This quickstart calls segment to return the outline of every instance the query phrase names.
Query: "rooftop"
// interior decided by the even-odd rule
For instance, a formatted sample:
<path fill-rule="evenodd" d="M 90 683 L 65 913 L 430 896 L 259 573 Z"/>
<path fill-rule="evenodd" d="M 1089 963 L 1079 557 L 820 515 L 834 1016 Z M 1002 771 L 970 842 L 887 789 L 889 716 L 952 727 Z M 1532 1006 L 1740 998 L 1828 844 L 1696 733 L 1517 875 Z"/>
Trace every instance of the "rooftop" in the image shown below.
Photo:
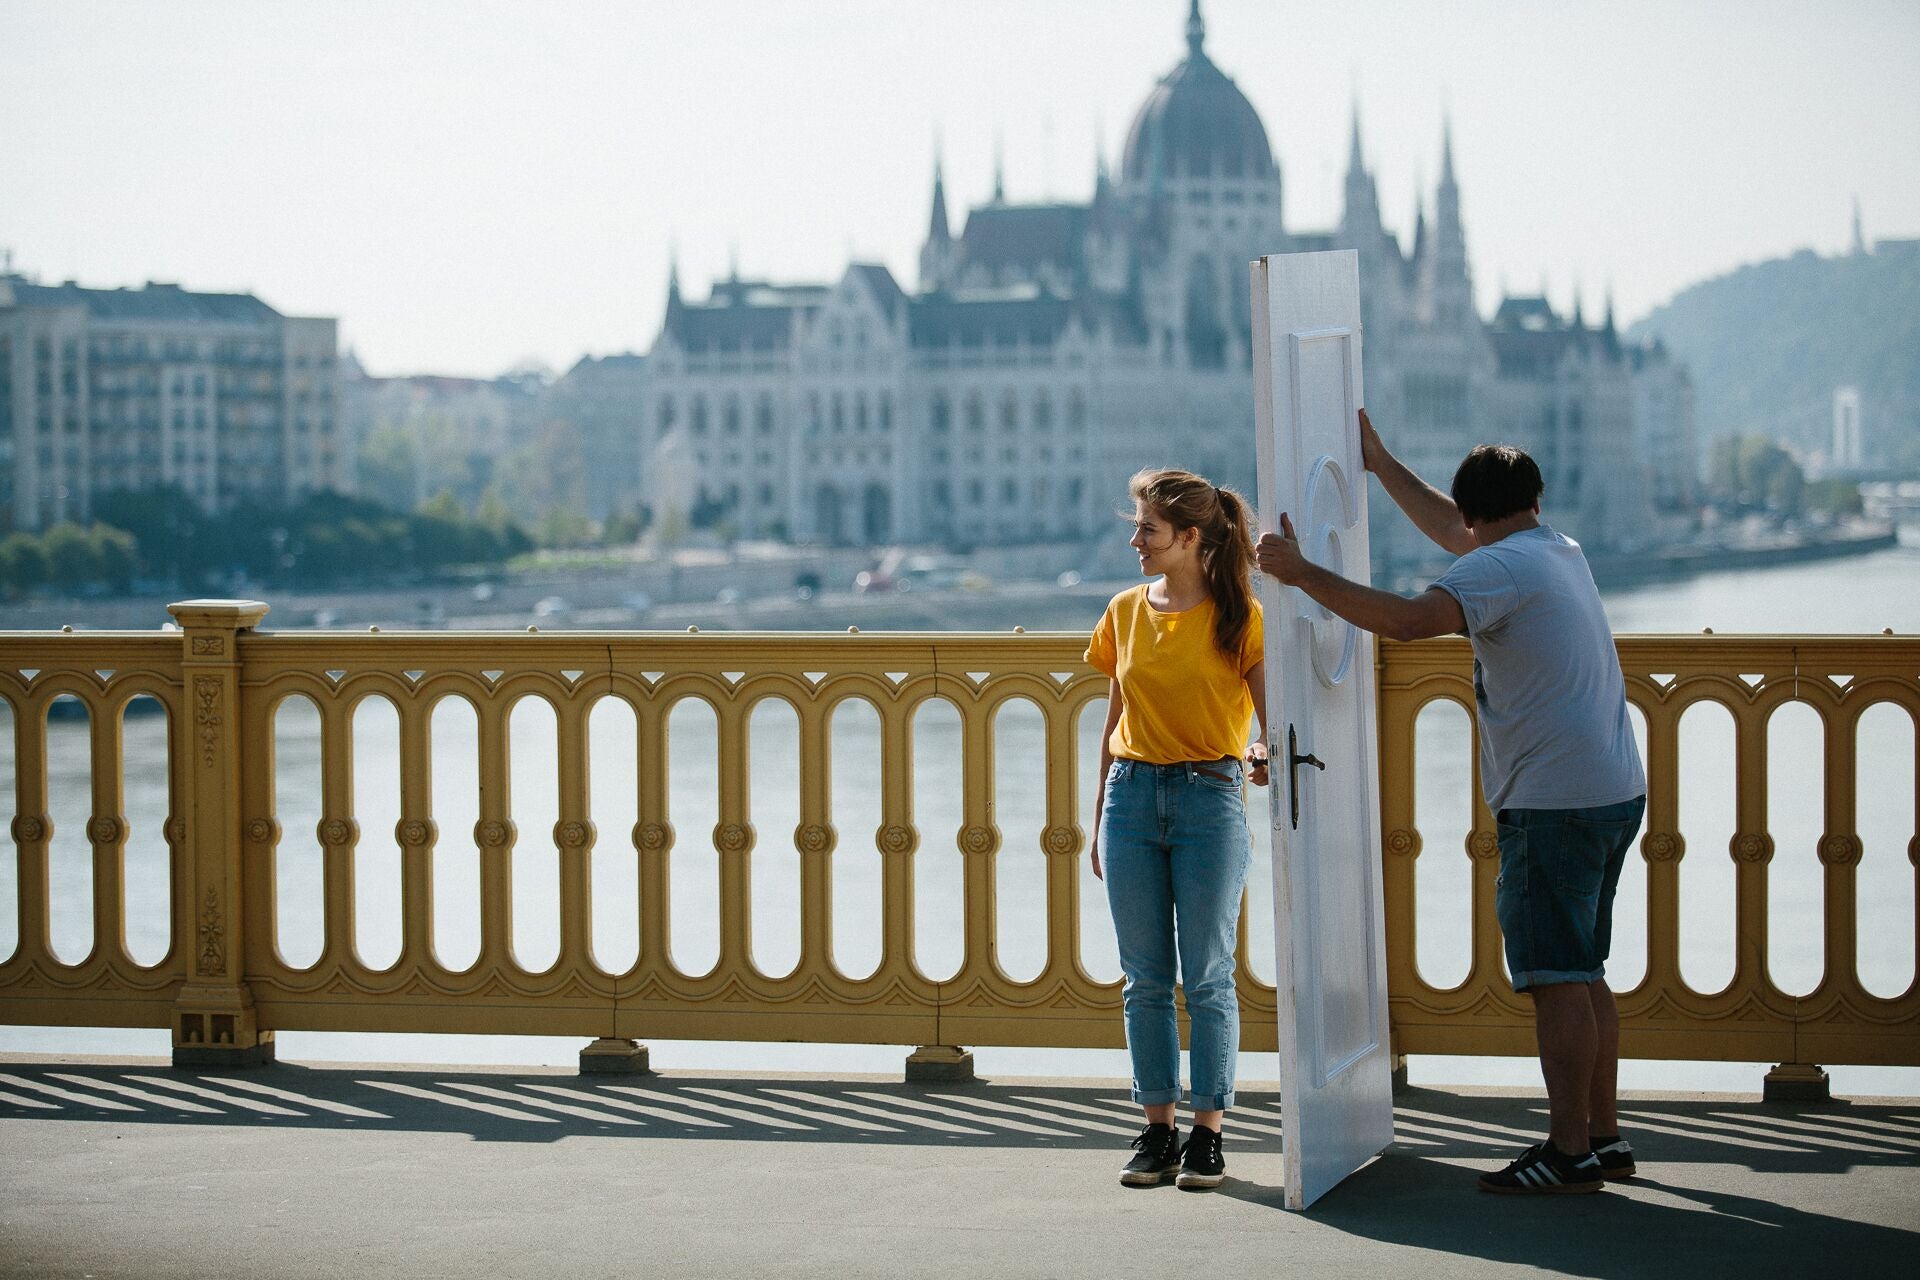
<path fill-rule="evenodd" d="M 1869 1101 L 1790 1107 L 1729 1095 L 1632 1095 L 1621 1104 L 1642 1176 L 1588 1197 L 1519 1200 L 1476 1193 L 1474 1172 L 1504 1162 L 1545 1125 L 1540 1096 L 1411 1088 L 1396 1097 L 1396 1146 L 1300 1215 L 1281 1209 L 1280 1101 L 1271 1088 L 1247 1087 L 1228 1127 L 1229 1182 L 1216 1194 L 1123 1190 L 1115 1179 L 1138 1116 L 1119 1082 L 1020 1080 L 932 1087 L 876 1078 L 693 1076 L 580 1077 L 558 1072 L 281 1066 L 251 1072 L 186 1074 L 157 1061 L 82 1062 L 14 1056 L 0 1061 L 0 1121 L 6 1124 L 0 1224 L 10 1271 L 156 1277 L 223 1274 L 244 1256 L 272 1275 L 672 1275 L 894 1277 L 968 1271 L 1000 1277 L 1132 1274 L 1145 1257 L 1172 1263 L 1204 1246 L 1207 1274 L 1485 1276 L 1511 1266 L 1599 1278 L 1831 1273 L 1840 1256 L 1860 1275 L 1893 1274 L 1911 1266 L 1920 1238 L 1920 1100 Z"/>

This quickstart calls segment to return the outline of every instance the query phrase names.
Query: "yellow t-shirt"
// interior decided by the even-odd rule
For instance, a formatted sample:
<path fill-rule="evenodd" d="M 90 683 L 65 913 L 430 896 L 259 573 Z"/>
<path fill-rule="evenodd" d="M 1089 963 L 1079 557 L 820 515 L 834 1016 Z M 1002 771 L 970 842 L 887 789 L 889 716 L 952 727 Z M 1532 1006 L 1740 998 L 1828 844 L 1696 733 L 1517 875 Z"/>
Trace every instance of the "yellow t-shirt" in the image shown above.
<path fill-rule="evenodd" d="M 1184 611 L 1167 614 L 1148 604 L 1146 583 L 1116 595 L 1095 630 L 1085 656 L 1087 663 L 1119 681 L 1124 708 L 1108 744 L 1114 757 L 1164 764 L 1242 756 L 1248 742 L 1253 706 L 1244 675 L 1264 657 L 1264 623 L 1257 600 L 1236 655 L 1226 655 L 1214 644 L 1215 602 L 1210 598 Z"/>

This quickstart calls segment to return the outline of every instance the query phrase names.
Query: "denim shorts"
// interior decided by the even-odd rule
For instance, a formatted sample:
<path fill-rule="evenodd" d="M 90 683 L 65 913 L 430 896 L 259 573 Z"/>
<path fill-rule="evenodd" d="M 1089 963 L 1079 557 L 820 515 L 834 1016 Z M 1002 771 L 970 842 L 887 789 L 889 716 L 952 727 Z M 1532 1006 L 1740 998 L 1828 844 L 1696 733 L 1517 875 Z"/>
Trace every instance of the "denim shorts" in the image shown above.
<path fill-rule="evenodd" d="M 1610 950 L 1613 901 L 1627 852 L 1639 830 L 1646 805 L 1644 796 L 1615 804 L 1579 809 L 1502 809 L 1497 815 L 1500 870 L 1496 885 L 1496 910 L 1515 991 L 1541 985 L 1594 982 L 1604 977 L 1604 964 Z"/>

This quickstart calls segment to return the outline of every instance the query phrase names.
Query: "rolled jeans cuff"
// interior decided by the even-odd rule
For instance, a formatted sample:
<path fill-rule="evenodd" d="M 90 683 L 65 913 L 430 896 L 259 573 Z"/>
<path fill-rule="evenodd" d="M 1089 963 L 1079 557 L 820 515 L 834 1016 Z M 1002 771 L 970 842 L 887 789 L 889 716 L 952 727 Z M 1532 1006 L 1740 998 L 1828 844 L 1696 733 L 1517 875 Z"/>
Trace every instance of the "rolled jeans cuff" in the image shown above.
<path fill-rule="evenodd" d="M 1231 1109 L 1235 1103 L 1235 1093 L 1230 1090 L 1224 1094 L 1212 1095 L 1193 1094 L 1190 1107 L 1193 1112 L 1224 1111 Z"/>
<path fill-rule="evenodd" d="M 1183 1089 L 1176 1088 L 1150 1091 L 1130 1090 L 1133 1103 L 1144 1106 L 1153 1106 L 1177 1103 L 1182 1099 Z"/>

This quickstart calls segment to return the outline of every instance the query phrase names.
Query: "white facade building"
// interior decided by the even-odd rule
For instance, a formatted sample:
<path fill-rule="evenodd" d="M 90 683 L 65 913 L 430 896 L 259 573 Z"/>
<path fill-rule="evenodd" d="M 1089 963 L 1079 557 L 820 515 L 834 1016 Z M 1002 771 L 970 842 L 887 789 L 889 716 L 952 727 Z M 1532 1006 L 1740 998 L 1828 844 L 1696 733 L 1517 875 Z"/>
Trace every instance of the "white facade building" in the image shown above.
<path fill-rule="evenodd" d="M 176 486 L 209 512 L 250 500 L 278 504 L 318 491 L 350 492 L 354 467 L 350 444 L 337 426 L 335 320 L 285 317 L 252 295 L 190 293 L 173 284 L 150 283 L 139 290 L 37 285 L 21 275 L 0 275 L 0 529 L 36 530 L 64 520 L 85 521 L 99 492 Z"/>
<path fill-rule="evenodd" d="M 884 266 L 856 262 L 832 285 L 785 286 L 732 277 L 691 303 L 672 278 L 663 327 L 649 355 L 637 455 L 642 463 L 670 432 L 684 432 L 702 493 L 741 534 L 845 543 L 937 541 L 963 547 L 1085 537 L 1108 531 L 1130 474 L 1141 466 L 1180 465 L 1253 492 L 1254 460 L 1248 261 L 1264 253 L 1353 247 L 1360 254 L 1368 405 L 1398 452 L 1443 488 L 1466 449 L 1482 439 L 1508 439 L 1542 456 L 1551 520 L 1581 540 L 1626 551 L 1645 541 L 1654 502 L 1680 503 L 1692 492 L 1691 405 L 1684 374 L 1660 353 L 1626 348 L 1611 325 L 1557 317 L 1541 299 L 1510 299 L 1490 323 L 1477 316 L 1450 133 L 1443 133 L 1439 183 L 1407 246 L 1383 224 L 1355 113 L 1341 224 L 1331 230 L 1290 230 L 1283 217 L 1284 182 L 1257 111 L 1206 53 L 1203 17 L 1193 0 L 1186 27 L 1187 56 L 1154 87 L 1130 126 L 1117 178 L 1100 162 L 1090 203 L 1010 204 L 1001 187 L 952 234 L 938 162 L 917 292 L 906 294 Z M 1385 561 L 1424 554 L 1403 521 L 1381 519 L 1374 544 Z M 1660 487 L 1649 472 L 1669 468 L 1685 479 Z"/>

